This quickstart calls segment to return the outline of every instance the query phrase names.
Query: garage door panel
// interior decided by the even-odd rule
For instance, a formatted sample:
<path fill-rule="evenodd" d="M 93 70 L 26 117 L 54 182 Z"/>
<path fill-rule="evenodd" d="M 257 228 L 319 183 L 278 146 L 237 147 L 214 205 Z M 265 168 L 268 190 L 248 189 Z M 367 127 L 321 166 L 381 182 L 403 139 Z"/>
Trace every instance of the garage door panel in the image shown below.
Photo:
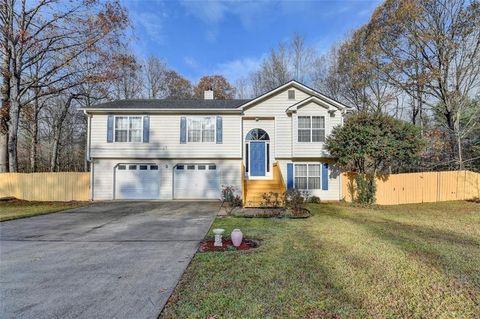
<path fill-rule="evenodd" d="M 158 199 L 160 194 L 160 174 L 157 165 L 133 164 L 128 164 L 126 165 L 120 165 L 116 168 L 115 177 L 115 199 Z"/>
<path fill-rule="evenodd" d="M 212 164 L 184 164 L 182 165 L 177 165 L 174 170 L 174 197 L 177 199 L 220 199 L 220 177 L 216 165 Z"/>

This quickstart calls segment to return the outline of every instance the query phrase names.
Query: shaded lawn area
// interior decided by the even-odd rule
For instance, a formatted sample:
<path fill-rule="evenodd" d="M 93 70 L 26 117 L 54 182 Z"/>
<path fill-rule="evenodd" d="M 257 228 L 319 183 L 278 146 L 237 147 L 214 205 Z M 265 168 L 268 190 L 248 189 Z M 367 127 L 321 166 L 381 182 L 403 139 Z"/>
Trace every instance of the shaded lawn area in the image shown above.
<path fill-rule="evenodd" d="M 477 318 L 480 313 L 480 204 L 466 202 L 447 202 L 431 204 L 403 205 L 370 209 L 349 206 L 345 204 L 323 204 L 309 206 L 314 216 L 305 220 L 273 219 L 217 218 L 212 228 L 225 228 L 228 235 L 235 228 L 239 228 L 249 237 L 261 240 L 261 247 L 254 251 L 218 253 L 197 253 L 174 292 L 161 317 L 168 318 L 296 318 Z"/>
<path fill-rule="evenodd" d="M 12 200 L 10 201 L 0 201 L 0 221 L 4 221 L 35 216 L 40 215 L 52 213 L 74 208 L 84 206 L 88 204 L 87 202 L 34 202 L 19 200 Z"/>

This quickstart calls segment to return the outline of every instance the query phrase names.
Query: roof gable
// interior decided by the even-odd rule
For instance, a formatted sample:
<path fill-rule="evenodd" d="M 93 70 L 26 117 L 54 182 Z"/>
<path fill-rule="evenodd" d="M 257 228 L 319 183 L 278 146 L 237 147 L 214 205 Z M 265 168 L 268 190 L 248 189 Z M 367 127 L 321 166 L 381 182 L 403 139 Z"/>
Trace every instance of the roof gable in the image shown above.
<path fill-rule="evenodd" d="M 339 102 L 336 101 L 307 86 L 295 80 L 292 80 L 288 82 L 257 97 L 241 105 L 241 109 L 244 110 L 254 106 L 260 102 L 265 100 L 278 93 L 291 88 L 295 88 L 320 100 L 327 104 L 332 106 L 340 110 L 348 109 L 348 107 Z M 296 104 L 301 102 L 301 101 Z"/>

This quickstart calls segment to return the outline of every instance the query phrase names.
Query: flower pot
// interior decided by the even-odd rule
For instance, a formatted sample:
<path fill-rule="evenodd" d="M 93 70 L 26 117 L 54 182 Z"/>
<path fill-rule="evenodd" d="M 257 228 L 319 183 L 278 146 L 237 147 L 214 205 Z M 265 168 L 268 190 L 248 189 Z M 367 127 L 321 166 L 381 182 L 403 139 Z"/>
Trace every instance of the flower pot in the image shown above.
<path fill-rule="evenodd" d="M 243 235 L 240 229 L 234 229 L 231 234 L 231 238 L 232 242 L 235 247 L 239 247 L 241 244 L 243 239 Z"/>

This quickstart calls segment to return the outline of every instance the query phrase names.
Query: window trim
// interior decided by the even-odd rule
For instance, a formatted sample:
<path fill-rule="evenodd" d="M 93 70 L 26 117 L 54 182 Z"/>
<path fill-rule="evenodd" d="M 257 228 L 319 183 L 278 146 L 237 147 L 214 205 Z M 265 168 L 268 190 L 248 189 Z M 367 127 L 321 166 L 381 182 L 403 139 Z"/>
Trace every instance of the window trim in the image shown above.
<path fill-rule="evenodd" d="M 114 115 L 113 126 L 113 142 L 116 143 L 134 143 L 132 144 L 139 143 L 143 143 L 144 131 L 144 119 L 145 115 Z M 141 141 L 137 142 L 138 141 L 128 141 L 130 134 L 130 118 L 133 117 L 140 117 L 141 119 Z M 119 118 L 127 118 L 128 120 L 127 133 L 127 141 L 117 141 L 117 135 L 116 130 L 117 132 L 116 125 L 116 119 Z"/>
<path fill-rule="evenodd" d="M 186 118 L 186 144 L 190 143 L 197 144 L 201 143 L 208 144 L 216 144 L 217 140 L 216 131 L 217 133 L 217 123 L 216 116 L 189 116 L 187 117 Z M 213 141 L 204 142 L 203 139 L 203 125 L 201 125 L 200 134 L 200 141 L 189 141 L 189 120 L 192 119 L 204 119 L 207 118 L 213 119 L 214 124 L 214 128 Z"/>
<path fill-rule="evenodd" d="M 296 171 L 295 166 L 298 165 L 306 165 L 307 170 L 307 174 L 306 176 L 307 180 L 306 182 L 307 188 L 303 188 L 299 190 L 322 190 L 322 177 L 323 179 L 322 173 L 323 167 L 323 163 L 319 162 L 293 162 L 293 188 L 296 189 Z M 319 165 L 320 167 L 319 172 L 319 176 L 311 176 L 320 179 L 319 185 L 319 188 L 309 188 L 309 180 L 310 176 L 309 171 L 309 165 Z M 299 176 L 302 177 L 306 177 L 304 176 Z"/>
<path fill-rule="evenodd" d="M 297 122 L 296 130 L 297 132 L 297 143 L 307 143 L 309 144 L 314 143 L 318 144 L 319 143 L 325 143 L 326 135 L 326 117 L 323 115 L 298 115 L 296 120 Z M 310 128 L 299 128 L 299 118 L 301 117 L 306 117 L 310 118 Z M 313 128 L 313 117 L 318 117 L 323 118 L 323 122 L 324 126 L 323 128 Z M 310 141 L 299 141 L 300 136 L 299 131 L 301 130 L 310 131 Z M 324 133 L 323 136 L 324 137 L 323 141 L 313 141 L 313 131 L 322 131 L 322 129 Z"/>

